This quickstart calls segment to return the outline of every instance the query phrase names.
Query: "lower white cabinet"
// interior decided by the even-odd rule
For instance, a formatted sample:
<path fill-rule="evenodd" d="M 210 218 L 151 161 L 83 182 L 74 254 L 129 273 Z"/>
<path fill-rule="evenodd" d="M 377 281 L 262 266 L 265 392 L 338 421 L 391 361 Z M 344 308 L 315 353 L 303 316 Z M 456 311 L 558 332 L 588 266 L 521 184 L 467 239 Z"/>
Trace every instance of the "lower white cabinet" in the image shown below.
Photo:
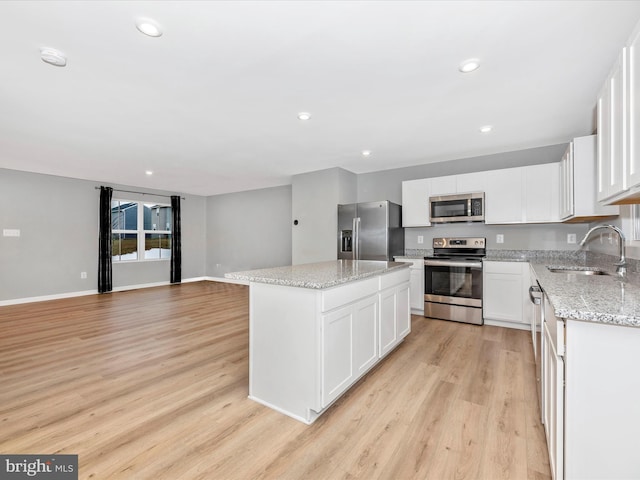
<path fill-rule="evenodd" d="M 564 325 L 563 321 L 556 318 L 553 309 L 547 299 L 545 303 L 545 311 L 542 332 L 543 336 L 542 381 L 542 410 L 551 472 L 554 480 L 560 480 L 564 478 L 563 462 L 564 458 L 564 368 L 563 348 L 564 337 L 562 333 Z"/>
<path fill-rule="evenodd" d="M 640 397 L 640 377 L 637 373 L 637 367 L 640 363 L 640 328 L 594 322 L 557 318 L 551 304 L 545 295 L 544 303 L 542 384 L 543 390 L 543 418 L 552 475 L 554 480 L 613 479 L 640 479 L 640 462 L 638 458 L 637 434 L 640 429 L 640 409 L 637 402 Z M 621 283 L 619 295 L 624 295 L 625 286 Z"/>
<path fill-rule="evenodd" d="M 529 305 L 529 298 L 528 293 L 530 277 L 530 268 L 528 262 L 516 262 L 484 261 L 483 266 L 483 316 L 485 323 L 521 329 L 530 328 Z"/>
<path fill-rule="evenodd" d="M 322 406 L 327 406 L 349 387 L 357 376 L 368 370 L 378 359 L 378 299 L 376 294 L 348 306 L 337 309 L 328 314 L 322 315 L 322 332 L 321 336 L 322 350 L 321 380 Z"/>
<path fill-rule="evenodd" d="M 415 259 L 399 257 L 394 260 L 400 262 L 409 263 L 411 264 L 410 271 L 410 303 L 411 311 L 416 314 L 423 315 L 424 313 L 424 259 Z"/>
<path fill-rule="evenodd" d="M 384 290 L 379 294 L 380 314 L 380 355 L 383 356 L 395 348 L 402 339 L 409 333 L 410 329 L 409 294 L 409 285 L 403 284 Z"/>
<path fill-rule="evenodd" d="M 380 275 L 325 289 L 302 288 L 250 282 L 249 367 L 249 398 L 308 424 L 316 420 L 334 401 L 400 343 L 410 332 L 409 289 L 409 268 L 403 268 Z"/>

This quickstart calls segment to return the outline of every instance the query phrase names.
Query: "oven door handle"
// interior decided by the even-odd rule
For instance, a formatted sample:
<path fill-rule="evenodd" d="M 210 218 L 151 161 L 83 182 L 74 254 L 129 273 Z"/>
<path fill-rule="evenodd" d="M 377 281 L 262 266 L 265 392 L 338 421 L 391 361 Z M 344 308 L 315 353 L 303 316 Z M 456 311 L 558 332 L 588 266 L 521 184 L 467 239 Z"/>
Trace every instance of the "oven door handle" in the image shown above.
<path fill-rule="evenodd" d="M 458 261 L 460 262 L 445 260 L 434 260 L 431 259 L 423 261 L 425 266 L 444 266 L 453 267 L 476 268 L 482 268 L 482 262 L 470 262 Z"/>

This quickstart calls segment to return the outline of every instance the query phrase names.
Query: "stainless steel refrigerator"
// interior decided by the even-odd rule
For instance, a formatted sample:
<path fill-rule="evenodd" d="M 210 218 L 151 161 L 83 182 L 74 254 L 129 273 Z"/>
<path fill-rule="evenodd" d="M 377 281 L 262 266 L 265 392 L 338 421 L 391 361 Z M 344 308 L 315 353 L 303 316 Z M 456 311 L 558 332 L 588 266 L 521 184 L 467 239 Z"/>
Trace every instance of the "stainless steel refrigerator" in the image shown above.
<path fill-rule="evenodd" d="M 380 201 L 352 204 L 338 205 L 338 259 L 355 260 L 369 260 L 392 261 L 394 256 L 404 256 L 404 230 L 401 217 L 401 206 L 388 201 Z"/>

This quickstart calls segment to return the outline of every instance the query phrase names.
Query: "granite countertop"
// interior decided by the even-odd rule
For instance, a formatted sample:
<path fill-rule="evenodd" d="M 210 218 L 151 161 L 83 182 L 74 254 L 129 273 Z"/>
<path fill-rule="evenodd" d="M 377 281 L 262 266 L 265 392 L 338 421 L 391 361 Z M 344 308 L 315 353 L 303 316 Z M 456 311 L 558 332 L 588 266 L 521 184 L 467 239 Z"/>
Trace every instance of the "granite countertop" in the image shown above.
<path fill-rule="evenodd" d="M 551 263 L 532 263 L 531 264 L 542 288 L 545 292 L 554 309 L 556 316 L 560 318 L 635 327 L 640 327 L 640 278 L 638 274 L 630 273 L 623 282 L 608 265 L 607 269 L 599 266 L 592 266 Z M 549 267 L 566 267 L 571 266 L 580 269 L 605 269 L 610 275 L 587 275 L 571 273 L 554 273 L 549 271 Z"/>
<path fill-rule="evenodd" d="M 231 279 L 286 286 L 314 289 L 323 289 L 386 273 L 391 271 L 410 267 L 410 263 L 379 261 L 373 261 L 361 260 L 357 261 L 349 260 L 332 261 L 279 267 L 247 271 L 226 273 L 225 277 Z"/>
<path fill-rule="evenodd" d="M 640 327 L 640 274 L 628 272 L 624 282 L 615 274 L 614 257 L 600 258 L 579 250 L 559 251 L 523 251 L 495 250 L 487 252 L 486 261 L 529 262 L 533 268 L 540 284 L 552 305 L 557 317 L 576 320 L 632 327 Z M 606 271 L 609 275 L 587 275 L 571 273 L 556 273 L 549 271 L 549 267 L 554 268 L 570 267 L 575 269 L 588 270 L 596 269 Z"/>

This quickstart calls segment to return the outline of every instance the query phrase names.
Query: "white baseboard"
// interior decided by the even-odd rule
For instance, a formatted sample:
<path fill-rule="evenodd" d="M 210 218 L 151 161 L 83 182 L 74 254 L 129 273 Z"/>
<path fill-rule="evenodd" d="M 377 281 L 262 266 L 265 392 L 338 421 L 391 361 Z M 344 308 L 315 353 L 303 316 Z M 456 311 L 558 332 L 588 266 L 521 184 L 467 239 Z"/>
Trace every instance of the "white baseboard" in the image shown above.
<path fill-rule="evenodd" d="M 204 277 L 205 280 L 227 283 L 231 283 L 235 284 L 246 285 L 248 286 L 251 282 L 243 280 L 232 279 L 221 277 Z"/>
<path fill-rule="evenodd" d="M 0 306 L 6 306 L 30 303 L 53 300 L 63 299 L 84 296 L 98 294 L 97 288 L 94 290 L 90 290 L 49 295 L 13 299 L 0 301 Z M 169 281 L 161 282 L 122 286 L 113 288 L 112 292 L 117 292 L 170 285 Z M 195 277 L 182 280 L 182 283 L 188 283 L 202 281 L 215 281 L 231 283 L 241 283 L 237 281 L 224 278 L 208 277 L 205 276 L 201 277 Z"/>
<path fill-rule="evenodd" d="M 31 297 L 27 297 L 23 298 L 0 301 L 0 306 L 5 306 L 38 302 L 44 301 L 61 299 L 77 297 L 91 295 L 98 293 L 97 289 L 95 290 L 91 290 L 50 295 Z"/>
<path fill-rule="evenodd" d="M 490 320 L 485 319 L 484 322 L 485 325 L 495 326 L 508 328 L 525 330 L 529 330 L 532 328 L 529 324 L 509 322 L 508 321 Z"/>

